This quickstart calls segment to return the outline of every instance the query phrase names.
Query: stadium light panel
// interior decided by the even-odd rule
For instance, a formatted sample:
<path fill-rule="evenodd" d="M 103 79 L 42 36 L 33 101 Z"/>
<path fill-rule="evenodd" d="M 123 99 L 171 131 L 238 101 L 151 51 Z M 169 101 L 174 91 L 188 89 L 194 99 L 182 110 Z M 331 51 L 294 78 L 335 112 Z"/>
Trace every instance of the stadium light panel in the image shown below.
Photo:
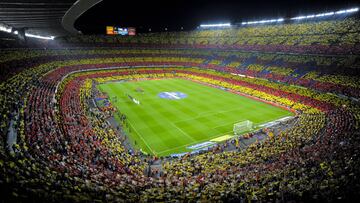
<path fill-rule="evenodd" d="M 0 31 L 5 31 L 3 32 L 11 33 L 12 29 L 4 26 L 0 25 Z"/>
<path fill-rule="evenodd" d="M 203 28 L 219 27 L 229 27 L 232 25 L 229 23 L 222 23 L 218 24 L 201 24 L 200 27 Z"/>
<path fill-rule="evenodd" d="M 44 36 L 36 35 L 28 33 L 25 33 L 25 36 L 35 38 L 41 39 L 54 40 L 55 37 L 53 36 L 48 36 L 50 37 Z M 18 31 L 16 29 L 13 33 L 12 30 L 12 28 L 10 28 L 0 25 L 0 31 L 5 31 L 3 32 L 11 33 L 15 35 L 18 35 Z"/>
<path fill-rule="evenodd" d="M 343 14 L 348 12 L 345 10 L 340 10 L 334 13 L 337 14 Z"/>
<path fill-rule="evenodd" d="M 277 22 L 281 22 L 285 20 L 284 18 L 280 18 L 278 19 L 273 19 L 267 20 L 255 21 L 243 22 L 240 24 L 245 25 L 257 24 L 272 23 Z"/>
<path fill-rule="evenodd" d="M 359 11 L 359 8 L 351 8 L 353 9 L 348 9 L 347 11 L 348 13 L 355 12 Z"/>
<path fill-rule="evenodd" d="M 294 17 L 290 19 L 292 20 L 298 20 L 305 19 L 307 17 L 305 16 L 297 16 L 299 17 Z"/>
<path fill-rule="evenodd" d="M 338 15 L 342 14 L 358 12 L 359 10 L 359 8 L 351 8 L 349 9 L 343 10 L 339 10 L 335 12 L 330 12 L 322 13 L 311 15 L 303 16 L 299 16 L 291 18 L 289 19 L 294 20 L 300 20 L 305 19 L 318 18 L 327 16 Z"/>
<path fill-rule="evenodd" d="M 312 18 L 316 17 L 314 16 L 316 15 L 307 15 L 306 17 L 307 19 Z"/>
<path fill-rule="evenodd" d="M 32 34 L 28 33 L 25 33 L 25 36 L 34 38 L 43 39 L 52 40 L 56 37 L 52 36 L 49 36 L 49 37 L 37 35 Z"/>
<path fill-rule="evenodd" d="M 327 12 L 329 13 L 324 13 L 324 16 L 330 16 L 335 14 L 335 12 Z"/>

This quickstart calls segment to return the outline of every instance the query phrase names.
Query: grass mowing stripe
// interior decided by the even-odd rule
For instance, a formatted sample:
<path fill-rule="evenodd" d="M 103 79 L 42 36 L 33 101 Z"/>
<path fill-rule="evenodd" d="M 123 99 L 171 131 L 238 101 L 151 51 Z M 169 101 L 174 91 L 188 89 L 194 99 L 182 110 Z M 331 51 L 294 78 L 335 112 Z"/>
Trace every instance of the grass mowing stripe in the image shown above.
<path fill-rule="evenodd" d="M 138 132 L 137 131 L 135 127 L 134 129 L 134 127 L 130 121 L 128 121 L 129 123 L 137 134 L 137 136 L 138 134 L 140 138 L 150 151 L 155 155 L 157 155 L 147 143 L 143 138 L 141 134 Z"/>
<path fill-rule="evenodd" d="M 196 144 L 196 143 L 200 143 L 216 138 L 216 137 L 220 137 L 227 134 L 232 133 L 232 131 L 229 131 L 222 135 L 217 135 L 208 137 L 202 140 L 198 140 L 190 143 L 184 144 L 186 145 L 179 146 L 175 148 L 166 150 L 159 152 L 158 151 L 159 155 L 162 153 L 178 149 L 186 146 L 190 146 Z"/>
<path fill-rule="evenodd" d="M 233 132 L 234 131 L 230 131 L 222 135 L 216 135 L 212 137 L 207 138 L 203 140 L 199 140 L 191 143 L 189 143 L 185 145 L 177 147 L 178 148 L 180 148 L 186 146 L 191 146 L 192 144 L 199 143 L 209 140 L 214 139 L 217 137 L 219 137 L 223 136 L 227 134 L 232 134 Z M 255 123 L 258 125 L 267 123 L 271 121 L 277 120 L 285 117 L 280 117 L 277 119 L 271 119 L 267 121 L 260 123 Z M 160 154 L 171 150 L 175 150 L 173 149 L 169 149 L 164 151 L 158 152 Z M 213 127 L 216 128 L 221 127 L 223 126 L 215 126 L 217 127 Z M 244 121 L 242 120 L 238 120 L 240 121 L 236 121 L 239 122 Z M 255 128 L 257 129 L 253 129 L 256 130 L 261 129 L 259 128 Z M 231 123 L 230 124 L 231 126 Z"/>
<path fill-rule="evenodd" d="M 165 79 L 161 80 L 150 80 L 113 83 L 108 83 L 99 85 L 100 90 L 107 93 L 110 97 L 117 96 L 119 101 L 112 104 L 126 115 L 134 129 L 129 135 L 134 140 L 138 140 L 139 147 L 149 153 L 164 156 L 176 153 L 180 153 L 189 151 L 186 146 L 206 141 L 226 134 L 232 132 L 233 124 L 239 121 L 250 120 L 255 124 L 264 123 L 275 120 L 279 118 L 291 115 L 288 111 L 271 105 L 242 96 L 191 81 L 182 79 Z M 182 92 L 188 95 L 186 98 L 179 100 L 171 100 L 159 98 L 158 95 L 161 92 Z M 140 105 L 137 105 L 133 102 L 124 94 L 128 93 L 140 101 Z M 135 90 L 139 87 L 143 89 L 145 93 L 140 93 Z"/>
<path fill-rule="evenodd" d="M 193 141 L 196 141 L 194 139 L 182 130 L 179 128 L 173 123 L 172 124 L 172 125 L 186 136 Z"/>

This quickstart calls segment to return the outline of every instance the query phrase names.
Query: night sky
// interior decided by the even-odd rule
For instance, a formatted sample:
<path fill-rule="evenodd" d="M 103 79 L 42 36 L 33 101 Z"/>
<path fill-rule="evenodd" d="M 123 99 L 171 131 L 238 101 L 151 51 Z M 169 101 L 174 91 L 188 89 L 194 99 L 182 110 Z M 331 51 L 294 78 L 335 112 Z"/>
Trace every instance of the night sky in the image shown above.
<path fill-rule="evenodd" d="M 170 31 L 180 31 L 182 26 L 184 30 L 194 30 L 199 24 L 206 23 L 229 22 L 234 23 L 251 20 L 258 20 L 282 17 L 291 17 L 301 15 L 312 14 L 318 12 L 331 11 L 353 7 L 359 7 L 358 0 L 291 0 L 285 1 L 257 0 L 237 1 L 223 0 L 219 1 L 209 0 L 195 0 L 191 1 L 185 0 L 181 1 L 171 0 L 150 0 L 146 1 L 132 0 L 105 0 L 83 14 L 75 23 L 75 27 L 80 30 L 85 34 L 104 34 L 106 25 L 126 27 L 136 27 L 139 32 L 147 32 L 150 27 L 152 32 L 163 31 L 165 27 Z"/>

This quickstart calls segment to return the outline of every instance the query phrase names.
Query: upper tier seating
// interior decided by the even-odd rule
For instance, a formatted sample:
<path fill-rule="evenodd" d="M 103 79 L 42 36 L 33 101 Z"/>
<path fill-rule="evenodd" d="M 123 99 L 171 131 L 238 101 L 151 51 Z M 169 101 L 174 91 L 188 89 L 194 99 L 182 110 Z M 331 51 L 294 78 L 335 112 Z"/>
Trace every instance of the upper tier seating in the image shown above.
<path fill-rule="evenodd" d="M 135 37 L 131 36 L 126 37 L 122 36 L 116 37 L 112 36 L 108 37 L 91 36 L 73 37 L 66 37 L 60 40 L 63 43 L 69 43 L 75 46 L 80 46 L 91 43 L 94 46 L 109 46 L 119 44 L 123 46 L 158 47 L 174 47 L 231 49 L 251 51 L 281 52 L 304 53 L 333 54 L 360 54 L 360 48 L 359 40 L 360 36 L 360 22 L 356 17 L 343 20 L 335 20 L 274 25 L 252 26 L 248 26 L 231 29 L 215 30 L 204 30 L 185 32 L 175 32 L 153 33 L 141 34 Z"/>

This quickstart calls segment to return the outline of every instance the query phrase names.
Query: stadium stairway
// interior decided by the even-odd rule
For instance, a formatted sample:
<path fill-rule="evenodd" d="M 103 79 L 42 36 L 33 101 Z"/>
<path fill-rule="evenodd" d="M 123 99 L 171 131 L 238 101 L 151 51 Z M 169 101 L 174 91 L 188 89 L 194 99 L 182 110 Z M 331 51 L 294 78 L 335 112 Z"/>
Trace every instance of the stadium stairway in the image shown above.
<path fill-rule="evenodd" d="M 13 147 L 17 142 L 17 134 L 16 130 L 14 126 L 15 126 L 15 121 L 13 120 L 11 120 L 8 131 L 7 137 L 7 141 L 6 145 L 7 149 L 11 152 L 14 152 Z"/>
<path fill-rule="evenodd" d="M 216 56 L 215 55 L 211 55 L 207 57 L 203 63 L 203 65 L 208 65 L 211 61 L 216 59 Z"/>
<path fill-rule="evenodd" d="M 293 76 L 295 80 L 298 79 L 299 79 L 311 71 L 314 71 L 314 68 L 312 67 L 316 66 L 312 63 L 305 63 L 307 64 L 299 65 L 294 70 L 294 72 L 290 75 Z"/>
<path fill-rule="evenodd" d="M 228 56 L 228 57 L 224 59 L 220 65 L 222 66 L 226 66 L 232 62 L 236 61 L 237 59 L 237 57 L 235 55 L 232 55 Z"/>
<path fill-rule="evenodd" d="M 284 65 L 284 63 L 283 59 L 275 59 L 277 60 L 272 60 L 265 64 L 267 66 L 280 66 L 280 67 Z"/>
<path fill-rule="evenodd" d="M 251 64 L 257 63 L 256 62 L 258 58 L 256 57 L 258 56 L 252 56 L 243 61 L 242 65 L 240 66 L 245 67 L 246 67 L 250 65 Z"/>

